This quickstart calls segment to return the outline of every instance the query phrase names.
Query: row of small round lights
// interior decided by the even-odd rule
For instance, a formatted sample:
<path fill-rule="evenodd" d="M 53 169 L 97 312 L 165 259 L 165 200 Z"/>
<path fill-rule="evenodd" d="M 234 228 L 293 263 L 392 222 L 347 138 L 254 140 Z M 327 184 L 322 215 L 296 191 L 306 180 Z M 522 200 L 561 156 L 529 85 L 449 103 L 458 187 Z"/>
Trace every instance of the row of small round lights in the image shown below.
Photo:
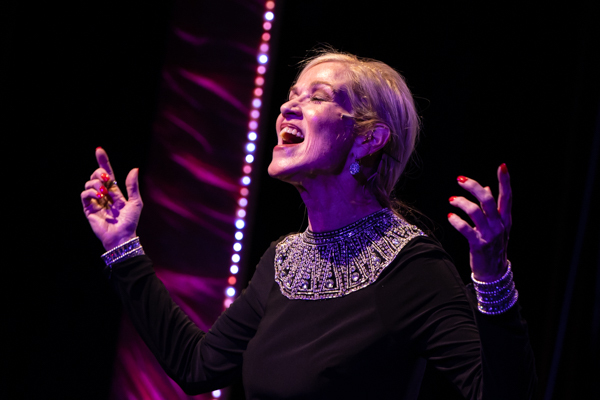
<path fill-rule="evenodd" d="M 240 196 L 238 200 L 238 207 L 236 213 L 235 227 L 237 228 L 235 235 L 235 241 L 233 247 L 233 253 L 231 257 L 230 275 L 228 279 L 228 285 L 226 289 L 226 296 L 223 307 L 227 308 L 231 305 L 237 293 L 235 287 L 239 270 L 239 263 L 241 259 L 242 241 L 244 234 L 246 210 L 248 204 L 249 188 L 251 180 L 252 165 L 255 159 L 254 153 L 256 149 L 256 142 L 258 138 L 257 132 L 260 114 L 260 109 L 262 105 L 262 96 L 264 92 L 265 74 L 267 70 L 269 58 L 269 44 L 271 37 L 270 31 L 274 17 L 275 2 L 270 0 L 265 3 L 265 9 L 263 27 L 263 32 L 257 58 L 258 64 L 249 122 L 248 127 L 249 128 L 247 136 L 248 141 L 245 145 L 246 154 L 241 182 Z M 214 391 L 213 397 L 217 397 Z"/>

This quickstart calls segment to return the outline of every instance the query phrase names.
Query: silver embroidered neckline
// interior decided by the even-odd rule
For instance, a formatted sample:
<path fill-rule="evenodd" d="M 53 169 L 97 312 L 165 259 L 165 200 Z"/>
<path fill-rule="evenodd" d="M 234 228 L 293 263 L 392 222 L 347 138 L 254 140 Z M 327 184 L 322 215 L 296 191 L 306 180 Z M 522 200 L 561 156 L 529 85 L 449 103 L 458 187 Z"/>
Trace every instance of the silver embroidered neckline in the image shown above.
<path fill-rule="evenodd" d="M 389 209 L 383 209 L 338 230 L 322 233 L 314 233 L 307 230 L 302 233 L 290 235 L 276 245 L 275 262 L 275 278 L 283 295 L 290 299 L 318 300 L 342 297 L 368 286 L 377 280 L 382 271 L 393 261 L 404 246 L 415 237 L 425 235 L 422 231 L 404 221 Z"/>

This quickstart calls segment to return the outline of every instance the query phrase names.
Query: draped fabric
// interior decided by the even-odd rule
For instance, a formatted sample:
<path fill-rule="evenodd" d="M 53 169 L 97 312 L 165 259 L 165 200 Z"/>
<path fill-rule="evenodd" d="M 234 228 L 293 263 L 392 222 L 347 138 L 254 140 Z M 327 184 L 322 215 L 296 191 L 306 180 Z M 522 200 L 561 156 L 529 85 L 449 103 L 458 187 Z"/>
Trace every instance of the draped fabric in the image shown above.
<path fill-rule="evenodd" d="M 161 92 L 155 121 L 147 171 L 141 171 L 144 211 L 138 232 L 147 254 L 154 260 L 157 273 L 175 300 L 201 329 L 207 330 L 223 310 L 236 229 L 234 225 L 240 193 L 248 131 L 249 116 L 257 71 L 257 57 L 263 29 L 265 2 L 258 0 L 235 0 L 224 2 L 191 2 L 182 0 L 174 2 L 162 75 Z M 111 396 L 116 399 L 211 398 L 210 394 L 192 397 L 184 394 L 178 386 L 167 377 L 134 330 L 125 315 L 122 323 Z"/>

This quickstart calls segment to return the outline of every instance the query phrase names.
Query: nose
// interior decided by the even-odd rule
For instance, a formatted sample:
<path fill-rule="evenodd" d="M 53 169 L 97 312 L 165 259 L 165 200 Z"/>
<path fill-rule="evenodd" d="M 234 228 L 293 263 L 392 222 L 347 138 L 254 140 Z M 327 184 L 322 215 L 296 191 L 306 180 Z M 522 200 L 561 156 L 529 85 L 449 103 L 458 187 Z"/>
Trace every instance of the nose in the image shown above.
<path fill-rule="evenodd" d="M 299 104 L 298 100 L 296 99 L 292 99 L 287 101 L 281 105 L 280 110 L 281 114 L 285 117 L 292 116 L 298 116 L 302 114 Z"/>

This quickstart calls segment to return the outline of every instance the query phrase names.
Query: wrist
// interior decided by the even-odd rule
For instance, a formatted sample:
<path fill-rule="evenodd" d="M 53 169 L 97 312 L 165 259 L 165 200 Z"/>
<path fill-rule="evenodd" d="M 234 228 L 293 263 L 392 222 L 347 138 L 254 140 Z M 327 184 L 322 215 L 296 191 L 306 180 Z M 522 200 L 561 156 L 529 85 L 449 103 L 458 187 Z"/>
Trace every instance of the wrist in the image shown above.
<path fill-rule="evenodd" d="M 103 246 L 107 252 L 108 252 L 128 242 L 137 237 L 136 232 L 132 232 L 134 233 L 118 238 L 113 238 L 112 240 L 105 242 L 103 242 Z"/>
<path fill-rule="evenodd" d="M 104 253 L 101 257 L 105 263 L 106 267 L 109 271 L 109 280 L 112 273 L 112 264 L 140 255 L 144 255 L 145 253 L 139 241 L 139 237 L 135 237 L 115 247 Z"/>
<path fill-rule="evenodd" d="M 510 261 L 508 261 L 508 266 L 505 274 L 499 279 L 489 282 L 478 281 L 472 273 L 472 278 L 477 297 L 479 311 L 486 314 L 500 314 L 511 308 L 516 302 L 518 298 L 518 292 L 515 287 Z"/>
<path fill-rule="evenodd" d="M 471 275 L 473 281 L 478 283 L 485 284 L 489 283 L 492 284 L 503 279 L 508 272 L 509 267 L 510 263 L 508 260 L 504 261 L 498 260 L 497 265 L 502 263 L 502 267 L 500 270 L 496 269 L 493 271 L 483 271 L 474 269 Z"/>

